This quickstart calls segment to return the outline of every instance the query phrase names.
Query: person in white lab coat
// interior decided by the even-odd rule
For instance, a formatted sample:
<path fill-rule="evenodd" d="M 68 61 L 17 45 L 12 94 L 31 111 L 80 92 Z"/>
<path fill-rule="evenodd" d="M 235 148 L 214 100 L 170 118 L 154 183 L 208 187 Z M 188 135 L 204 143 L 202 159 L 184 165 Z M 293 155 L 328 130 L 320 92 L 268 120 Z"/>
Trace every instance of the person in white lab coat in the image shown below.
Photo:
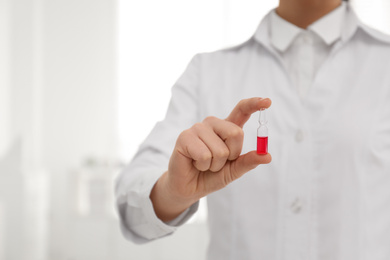
<path fill-rule="evenodd" d="M 361 23 L 349 5 L 341 0 L 280 0 L 279 6 L 265 17 L 252 37 L 241 45 L 215 52 L 198 54 L 192 60 L 173 88 L 171 102 L 165 119 L 158 123 L 142 145 L 131 163 L 123 170 L 116 184 L 117 206 L 120 214 L 122 231 L 125 237 L 137 243 L 144 243 L 171 234 L 195 212 L 200 198 L 207 195 L 209 216 L 210 240 L 207 259 L 290 259 L 364 259 L 377 260 L 390 258 L 390 37 L 374 30 Z M 257 155 L 256 148 L 257 116 L 250 115 L 266 107 L 269 124 L 269 154 Z"/>

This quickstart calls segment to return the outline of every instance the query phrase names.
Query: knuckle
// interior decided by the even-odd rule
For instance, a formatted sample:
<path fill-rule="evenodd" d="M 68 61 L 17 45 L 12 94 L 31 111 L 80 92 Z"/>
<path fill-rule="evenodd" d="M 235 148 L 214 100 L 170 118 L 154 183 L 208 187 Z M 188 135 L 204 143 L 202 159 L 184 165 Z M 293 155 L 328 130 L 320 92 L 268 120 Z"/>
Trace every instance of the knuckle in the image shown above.
<path fill-rule="evenodd" d="M 179 138 L 178 136 L 178 141 L 184 141 L 188 139 L 192 134 L 190 129 L 187 129 L 180 133 Z"/>
<path fill-rule="evenodd" d="M 204 127 L 203 123 L 198 123 L 200 122 L 196 123 L 192 126 L 192 129 L 196 131 L 196 132 L 201 131 L 205 128 Z"/>
<path fill-rule="evenodd" d="M 241 138 L 244 136 L 244 132 L 243 129 L 239 128 L 240 127 L 236 127 L 232 129 L 231 129 L 229 133 L 229 136 L 235 138 Z"/>
<path fill-rule="evenodd" d="M 200 161 L 194 161 L 193 164 L 197 170 L 198 169 L 200 171 L 204 171 L 208 170 L 208 166 L 199 162 Z"/>
<path fill-rule="evenodd" d="M 228 157 L 230 153 L 228 149 L 219 149 L 217 152 L 216 150 L 215 157 L 220 158 L 226 158 Z"/>
<path fill-rule="evenodd" d="M 217 172 L 221 170 L 223 166 L 221 165 L 217 166 L 212 166 L 209 170 L 212 172 Z"/>
<path fill-rule="evenodd" d="M 200 155 L 198 160 L 201 161 L 207 161 L 211 159 L 212 157 L 211 153 L 209 152 L 202 152 Z"/>
<path fill-rule="evenodd" d="M 203 120 L 203 121 L 207 123 L 210 123 L 218 119 L 214 116 L 209 116 L 207 117 Z"/>

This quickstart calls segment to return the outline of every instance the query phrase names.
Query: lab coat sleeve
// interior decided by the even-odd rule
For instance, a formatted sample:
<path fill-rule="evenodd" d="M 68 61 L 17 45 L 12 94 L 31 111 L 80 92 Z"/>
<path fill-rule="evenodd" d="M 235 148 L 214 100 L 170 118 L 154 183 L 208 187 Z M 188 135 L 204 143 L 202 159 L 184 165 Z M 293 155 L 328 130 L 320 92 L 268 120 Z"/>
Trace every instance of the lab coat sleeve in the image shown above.
<path fill-rule="evenodd" d="M 167 170 L 169 159 L 174 147 L 178 135 L 184 130 L 190 127 L 199 120 L 198 115 L 198 69 L 200 61 L 200 56 L 198 53 L 190 62 L 185 71 L 172 88 L 172 95 L 166 116 L 164 120 L 157 123 L 147 138 L 141 145 L 138 151 L 130 164 L 126 166 L 117 179 L 115 188 L 117 209 L 119 214 L 122 233 L 128 239 L 136 243 L 143 243 L 172 234 L 177 228 L 188 220 L 197 210 L 198 206 L 198 202 L 194 204 L 174 220 L 168 223 L 162 222 L 155 214 L 149 195 L 154 185 L 160 176 Z"/>

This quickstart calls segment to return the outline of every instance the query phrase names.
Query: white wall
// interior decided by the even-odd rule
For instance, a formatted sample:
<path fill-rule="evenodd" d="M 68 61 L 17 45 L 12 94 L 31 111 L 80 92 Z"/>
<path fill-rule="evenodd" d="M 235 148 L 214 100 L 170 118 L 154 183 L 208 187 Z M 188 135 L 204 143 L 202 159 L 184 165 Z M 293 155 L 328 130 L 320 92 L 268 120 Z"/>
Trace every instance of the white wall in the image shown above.
<path fill-rule="evenodd" d="M 9 76 L 8 67 L 8 54 L 9 36 L 8 27 L 9 29 L 8 18 L 9 12 L 8 7 L 7 0 L 0 0 L 0 159 L 5 152 L 9 144 L 8 138 L 9 132 L 8 125 L 9 127 L 9 93 L 8 74 Z"/>
<path fill-rule="evenodd" d="M 116 93 L 115 66 L 116 0 L 0 0 L 0 157 L 3 157 L 13 141 L 19 140 L 21 161 L 8 167 L 0 173 L 1 184 L 13 181 L 11 188 L 21 196 L 24 206 L 14 212 L 9 205 L 20 205 L 20 199 L 0 194 L 3 205 L 2 215 L 10 216 L 9 211 L 23 217 L 18 226 L 25 228 L 15 232 L 21 239 L 13 239 L 8 231 L 3 241 L 7 241 L 6 259 L 68 259 L 68 228 L 75 226 L 72 222 L 68 197 L 75 190 L 68 185 L 70 172 L 81 165 L 88 157 L 107 159 L 116 158 Z M 16 180 L 10 170 L 14 166 L 20 168 L 21 176 Z M 7 220 L 6 225 L 10 224 L 10 218 L 2 217 Z"/>
<path fill-rule="evenodd" d="M 93 155 L 100 157 L 115 156 L 116 115 L 116 89 L 115 72 L 116 68 L 115 57 L 115 35 L 116 29 L 115 17 L 116 5 L 114 0 L 64 0 L 60 1 L 44 0 L 44 19 L 43 40 L 44 44 L 43 61 L 43 83 L 44 94 L 43 107 L 44 157 L 50 168 L 54 168 L 79 164 L 81 159 Z"/>
<path fill-rule="evenodd" d="M 5 259 L 24 259 L 27 255 L 31 259 L 40 259 L 45 253 L 45 235 L 44 231 L 45 221 L 41 216 L 45 215 L 42 207 L 44 200 L 36 201 L 35 197 L 42 192 L 44 193 L 44 189 L 37 191 L 29 188 L 29 184 L 39 177 L 40 152 L 42 148 L 39 142 L 37 129 L 39 122 L 36 118 L 39 113 L 39 107 L 35 82 L 36 72 L 34 68 L 36 59 L 36 40 L 39 35 L 35 34 L 37 26 L 35 9 L 36 1 L 8 0 L 2 0 L 2 6 L 6 12 L 2 19 L 3 42 L 0 51 L 4 56 L 0 73 L 2 77 L 0 89 L 3 95 L 1 127 L 4 131 L 2 136 L 3 140 L 1 144 L 3 152 L 1 157 L 9 158 L 0 174 L 4 193 L 2 199 L 4 203 L 3 212 L 6 227 L 5 242 Z M 34 202 L 34 207 L 30 206 Z"/>
<path fill-rule="evenodd" d="M 89 157 L 103 158 L 101 160 L 116 159 L 116 120 L 115 41 L 116 25 L 115 21 L 116 1 L 108 0 L 66 0 L 61 1 L 45 0 L 43 6 L 43 91 L 44 95 L 43 102 L 42 126 L 44 139 L 42 144 L 44 162 L 51 175 L 51 199 L 50 254 L 50 259 L 67 259 L 71 256 L 75 259 L 79 259 L 70 245 L 75 237 L 85 237 L 86 234 L 77 233 L 75 226 L 78 222 L 70 198 L 75 189 L 70 184 L 71 173 L 76 169 Z M 79 243 L 84 243 L 87 250 L 98 253 L 106 248 L 105 243 L 96 244 L 78 239 Z M 94 237 L 107 242 L 109 238 L 103 238 L 104 234 L 97 232 Z M 105 222 L 97 222 L 102 226 Z M 96 229 L 100 230 L 97 224 Z"/>

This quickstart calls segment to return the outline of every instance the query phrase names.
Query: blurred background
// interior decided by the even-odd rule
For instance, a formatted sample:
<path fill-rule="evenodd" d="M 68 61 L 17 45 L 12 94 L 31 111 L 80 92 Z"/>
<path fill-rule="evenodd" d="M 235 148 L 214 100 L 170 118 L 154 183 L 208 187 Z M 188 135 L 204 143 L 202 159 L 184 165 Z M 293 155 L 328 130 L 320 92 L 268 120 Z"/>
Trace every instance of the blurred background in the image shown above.
<path fill-rule="evenodd" d="M 198 214 L 172 236 L 141 246 L 125 241 L 121 235 L 114 207 L 113 182 L 121 168 L 130 161 L 138 146 L 157 121 L 163 119 L 170 95 L 170 89 L 194 54 L 219 49 L 243 42 L 252 35 L 263 16 L 278 4 L 278 0 L 200 0 L 194 1 L 172 0 L 162 1 L 150 0 L 0 0 L 0 260 L 51 260 L 188 259 L 203 259 L 208 242 L 207 213 L 204 200 Z M 363 21 L 379 30 L 390 33 L 390 2 L 386 0 L 352 0 L 352 4 Z"/>

